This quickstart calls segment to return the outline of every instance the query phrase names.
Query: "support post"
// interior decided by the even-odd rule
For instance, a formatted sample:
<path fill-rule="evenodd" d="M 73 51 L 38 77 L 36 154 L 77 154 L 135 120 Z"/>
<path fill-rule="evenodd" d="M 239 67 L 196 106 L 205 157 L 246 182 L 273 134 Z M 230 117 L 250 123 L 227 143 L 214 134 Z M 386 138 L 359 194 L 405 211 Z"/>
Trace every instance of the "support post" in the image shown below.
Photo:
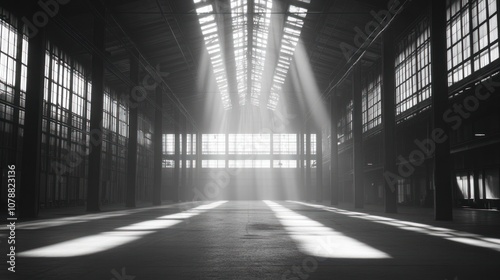
<path fill-rule="evenodd" d="M 180 112 L 175 112 L 175 128 L 174 132 L 175 136 L 175 141 L 174 148 L 175 146 L 174 159 L 174 170 L 172 186 L 172 199 L 175 203 L 179 201 L 179 187 L 180 165 L 180 135 L 181 137 L 180 131 L 179 116 Z"/>
<path fill-rule="evenodd" d="M 94 15 L 93 37 L 93 42 L 97 50 L 92 55 L 92 86 L 91 97 L 92 103 L 90 121 L 90 148 L 88 172 L 87 201 L 87 211 L 92 212 L 96 212 L 100 211 L 100 195 L 101 173 L 102 134 L 103 111 L 104 93 L 104 61 L 97 52 L 104 53 L 105 49 L 105 9 L 98 1 L 93 1 L 97 11 L 100 15 Z"/>
<path fill-rule="evenodd" d="M 316 201 L 319 202 L 323 202 L 323 159 L 322 144 L 323 138 L 322 140 L 323 135 L 322 133 L 321 126 L 318 130 L 316 141 Z"/>
<path fill-rule="evenodd" d="M 393 36 L 389 27 L 383 35 L 383 78 L 382 101 L 383 142 L 383 160 L 385 199 L 385 213 L 397 213 L 397 176 L 395 135 L 396 131 L 395 110 L 395 52 Z"/>
<path fill-rule="evenodd" d="M 153 205 L 157 206 L 162 204 L 161 203 L 162 173 L 163 151 L 163 119 L 162 121 L 163 113 L 163 96 L 162 98 L 163 91 L 161 86 L 156 87 L 155 99 L 156 103 L 155 114 L 155 118 L 154 131 L 155 131 L 153 144 L 154 154 L 154 176 L 153 194 L 152 201 Z"/>
<path fill-rule="evenodd" d="M 331 147 L 330 162 L 330 177 L 331 199 L 331 205 L 338 205 L 339 201 L 339 189 L 338 152 L 338 126 L 337 128 L 339 114 L 338 109 L 338 100 L 335 91 L 330 96 L 331 130 L 330 142 Z"/>
<path fill-rule="evenodd" d="M 137 162 L 138 146 L 138 115 L 139 105 L 136 96 L 144 94 L 143 89 L 138 86 L 139 76 L 139 67 L 138 62 L 132 55 L 130 58 L 130 78 L 133 85 L 130 91 L 129 102 L 129 137 L 128 141 L 127 174 L 126 207 L 135 207 L 136 205 Z"/>
<path fill-rule="evenodd" d="M 25 119 L 23 148 L 21 170 L 21 178 L 19 206 L 19 215 L 23 218 L 37 218 L 39 210 L 39 198 L 41 159 L 42 112 L 44 88 L 45 48 L 45 29 L 41 28 L 38 33 L 30 37 L 28 50 L 29 62 L 27 70 L 27 88 L 25 108 Z"/>
<path fill-rule="evenodd" d="M 353 175 L 354 201 L 354 208 L 359 209 L 364 208 L 364 164 L 363 141 L 362 105 L 362 94 L 360 84 L 361 78 L 359 66 L 357 66 L 353 73 L 353 87 L 352 91 L 353 107 L 353 115 L 352 119 L 353 125 Z"/>
<path fill-rule="evenodd" d="M 315 188 L 314 189 L 312 185 L 311 170 L 311 136 L 310 132 L 308 128 L 306 128 L 305 144 L 306 146 L 305 160 L 306 162 L 305 171 L 305 175 L 306 181 L 305 188 L 306 200 L 312 200 L 314 196 L 313 192 Z"/>
<path fill-rule="evenodd" d="M 202 134 L 203 133 L 199 132 L 196 135 L 196 182 L 194 186 L 193 187 L 193 194 L 196 194 L 196 189 L 201 190 L 203 189 L 201 187 L 203 183 L 201 178 L 202 172 Z"/>
<path fill-rule="evenodd" d="M 182 143 L 181 168 L 182 166 L 181 173 L 181 182 L 180 186 L 182 198 L 183 201 L 186 201 L 188 199 L 187 196 L 187 120 L 184 116 L 182 119 Z"/>
<path fill-rule="evenodd" d="M 435 220 L 448 221 L 453 220 L 452 190 L 451 173 L 451 163 L 449 132 L 449 128 L 443 117 L 444 114 L 448 108 L 448 82 L 447 78 L 448 74 L 447 65 L 446 16 L 446 1 L 430 1 L 432 6 L 431 41 L 433 43 L 431 52 L 432 68 L 432 98 L 434 129 L 432 133 L 436 146 L 434 160 L 434 164 L 435 208 Z"/>

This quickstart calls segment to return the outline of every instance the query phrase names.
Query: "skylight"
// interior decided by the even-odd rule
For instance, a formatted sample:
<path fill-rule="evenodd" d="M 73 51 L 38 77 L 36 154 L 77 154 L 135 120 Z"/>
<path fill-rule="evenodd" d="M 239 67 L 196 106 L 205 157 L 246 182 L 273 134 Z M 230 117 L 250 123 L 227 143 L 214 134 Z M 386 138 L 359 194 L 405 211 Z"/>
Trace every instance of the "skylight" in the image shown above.
<path fill-rule="evenodd" d="M 263 74 L 269 33 L 269 28 L 271 20 L 272 0 L 255 0 L 255 6 L 254 10 L 255 14 L 253 21 L 254 22 L 253 35 L 253 41 L 252 58 L 253 68 L 251 74 L 251 100 L 253 105 L 259 106 L 259 101 L 262 88 L 261 82 Z"/>
<path fill-rule="evenodd" d="M 262 80 L 267 52 L 273 4 L 273 0 L 230 0 L 231 20 L 236 71 L 236 84 L 240 107 L 246 104 L 249 99 L 252 105 L 259 106 L 262 89 Z M 311 0 L 294 0 L 288 8 L 277 66 L 274 71 L 272 86 L 267 107 L 272 110 L 276 109 L 281 91 L 287 75 L 301 32 L 307 12 L 306 6 Z M 218 26 L 214 14 L 213 5 L 203 0 L 193 0 L 196 5 L 196 9 L 207 49 L 214 69 L 214 73 L 225 109 L 231 109 L 231 102 L 228 90 L 228 83 L 226 75 L 225 61 L 219 38 Z"/>
<path fill-rule="evenodd" d="M 232 25 L 234 45 L 234 50 L 236 66 L 236 72 L 237 86 L 240 105 L 245 105 L 246 101 L 247 84 L 247 72 L 248 62 L 246 55 L 248 51 L 248 31 L 247 26 L 248 22 L 248 5 L 247 0 L 231 0 L 231 9 Z"/>
<path fill-rule="evenodd" d="M 218 27 L 213 12 L 213 6 L 204 2 L 203 3 L 199 0 L 195 0 L 194 3 L 200 5 L 196 10 L 199 20 L 206 47 L 213 67 L 216 83 L 219 89 L 223 106 L 227 110 L 231 109 L 232 106 L 228 90 L 228 85 L 224 60 L 224 58 L 219 37 Z"/>
<path fill-rule="evenodd" d="M 252 104 L 258 106 L 261 90 L 261 83 L 264 67 L 271 15 L 272 5 L 272 0 L 255 0 L 253 10 L 249 12 L 249 5 L 247 0 L 231 0 L 231 6 L 232 24 L 235 56 L 236 64 L 236 73 L 239 101 L 239 105 L 245 105 L 249 93 L 251 97 Z M 249 23 L 253 25 L 251 34 L 248 33 Z M 250 84 L 248 80 L 250 77 Z"/>
<path fill-rule="evenodd" d="M 299 40 L 302 28 L 304 24 L 304 20 L 307 14 L 307 8 L 301 7 L 291 4 L 288 10 L 289 15 L 287 16 L 284 29 L 284 33 L 281 42 L 281 47 L 277 66 L 275 70 L 273 81 L 267 107 L 272 110 L 276 109 L 279 100 L 279 96 L 282 90 L 295 50 Z M 311 0 L 298 0 L 303 3 L 309 4 Z"/>

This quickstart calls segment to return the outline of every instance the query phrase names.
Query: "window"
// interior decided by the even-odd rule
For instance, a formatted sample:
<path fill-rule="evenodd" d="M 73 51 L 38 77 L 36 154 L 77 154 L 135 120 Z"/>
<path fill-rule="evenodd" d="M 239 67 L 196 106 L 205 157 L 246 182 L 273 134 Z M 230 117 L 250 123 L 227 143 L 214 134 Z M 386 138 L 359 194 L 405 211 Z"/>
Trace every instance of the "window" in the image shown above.
<path fill-rule="evenodd" d="M 315 155 L 316 153 L 316 134 L 311 134 L 310 137 L 310 143 L 311 155 Z M 307 145 L 304 145 L 303 153 L 306 154 L 307 150 Z M 307 141 L 307 137 L 304 133 L 304 141 Z"/>
<path fill-rule="evenodd" d="M 274 134 L 273 137 L 273 154 L 280 155 L 296 155 L 297 153 L 297 135 L 295 134 Z"/>
<path fill-rule="evenodd" d="M 351 139 L 352 139 L 352 128 L 353 104 L 352 99 L 344 108 L 340 120 L 339 118 L 338 129 L 338 140 L 340 144 L 342 144 L 346 142 Z"/>
<path fill-rule="evenodd" d="M 225 134 L 203 134 L 202 137 L 202 150 L 204 155 L 224 155 L 226 152 L 226 143 Z"/>
<path fill-rule="evenodd" d="M 202 160 L 202 168 L 225 168 L 225 160 Z"/>
<path fill-rule="evenodd" d="M 270 154 L 270 134 L 229 134 L 229 154 L 247 155 Z"/>
<path fill-rule="evenodd" d="M 174 155 L 175 153 L 175 134 L 163 134 L 162 140 L 163 148 L 163 154 L 166 155 Z"/>
<path fill-rule="evenodd" d="M 430 29 L 427 18 L 417 24 L 397 45 L 396 68 L 396 114 L 399 115 L 413 108 L 420 108 L 424 105 L 416 106 L 429 99 L 431 95 L 431 58 Z"/>
<path fill-rule="evenodd" d="M 229 168 L 270 168 L 271 166 L 271 161 L 269 160 L 229 160 Z"/>
<path fill-rule="evenodd" d="M 376 127 L 381 124 L 382 119 L 381 116 L 381 75 L 374 76 L 373 73 L 369 73 L 363 82 L 364 86 L 362 92 L 363 124 L 363 132 L 365 132 Z"/>
<path fill-rule="evenodd" d="M 448 71 L 449 69 L 448 79 L 449 85 L 453 85 L 496 60 L 499 56 L 498 41 L 498 21 L 497 0 L 448 0 L 447 19 Z"/>
<path fill-rule="evenodd" d="M 274 160 L 273 165 L 274 168 L 297 168 L 297 161 L 295 160 Z"/>

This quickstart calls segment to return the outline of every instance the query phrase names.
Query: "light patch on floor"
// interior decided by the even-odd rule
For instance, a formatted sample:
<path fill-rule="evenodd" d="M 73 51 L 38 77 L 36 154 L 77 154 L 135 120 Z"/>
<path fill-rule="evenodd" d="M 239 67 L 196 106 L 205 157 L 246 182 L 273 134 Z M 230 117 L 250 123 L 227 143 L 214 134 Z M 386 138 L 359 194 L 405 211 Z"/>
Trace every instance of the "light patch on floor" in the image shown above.
<path fill-rule="evenodd" d="M 349 216 L 350 217 L 362 219 L 377 223 L 391 226 L 405 230 L 442 238 L 448 240 L 472 246 L 491 249 L 500 252 L 500 239 L 485 237 L 477 234 L 459 231 L 420 223 L 405 221 L 379 216 L 363 213 L 344 210 L 332 207 L 295 201 L 287 201 L 289 202 L 298 204 L 322 210 L 336 213 Z"/>
<path fill-rule="evenodd" d="M 299 250 L 303 253 L 312 256 L 323 258 L 363 259 L 382 259 L 391 258 L 388 254 L 372 247 L 353 238 L 347 236 L 305 216 L 301 215 L 274 202 L 270 201 L 263 201 L 269 206 L 291 237 L 297 244 Z"/>
<path fill-rule="evenodd" d="M 19 257 L 44 257 L 48 258 L 63 257 L 74 257 L 88 255 L 106 251 L 139 239 L 148 234 L 171 227 L 180 223 L 184 220 L 198 215 L 215 208 L 227 202 L 228 201 L 219 201 L 190 209 L 183 212 L 160 217 L 154 220 L 145 221 L 118 228 L 112 231 L 100 233 L 63 242 L 19 253 Z"/>

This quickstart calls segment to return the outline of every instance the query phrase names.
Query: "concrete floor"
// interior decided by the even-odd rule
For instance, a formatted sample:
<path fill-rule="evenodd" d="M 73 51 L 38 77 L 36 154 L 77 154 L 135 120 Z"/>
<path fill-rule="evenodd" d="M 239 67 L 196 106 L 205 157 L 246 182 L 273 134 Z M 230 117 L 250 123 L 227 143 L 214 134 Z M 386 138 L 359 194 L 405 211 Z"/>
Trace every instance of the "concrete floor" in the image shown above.
<path fill-rule="evenodd" d="M 230 201 L 219 205 L 207 203 L 189 203 L 169 205 L 157 208 L 142 208 L 130 211 L 113 211 L 95 215 L 67 216 L 71 211 L 60 210 L 51 213 L 51 217 L 60 217 L 37 222 L 18 223 L 16 234 L 16 273 L 7 273 L 4 267 L 0 273 L 0 279 L 30 279 L 59 280 L 76 279 L 95 280 L 204 279 L 434 279 L 442 280 L 500 279 L 500 213 L 495 211 L 455 210 L 455 222 L 435 222 L 429 209 L 402 208 L 398 215 L 386 215 L 377 206 L 356 212 L 348 207 L 334 208 L 283 201 Z M 7 249 L 2 240 L 2 257 Z M 3 229 L 0 233 L 4 239 L 7 232 Z"/>

